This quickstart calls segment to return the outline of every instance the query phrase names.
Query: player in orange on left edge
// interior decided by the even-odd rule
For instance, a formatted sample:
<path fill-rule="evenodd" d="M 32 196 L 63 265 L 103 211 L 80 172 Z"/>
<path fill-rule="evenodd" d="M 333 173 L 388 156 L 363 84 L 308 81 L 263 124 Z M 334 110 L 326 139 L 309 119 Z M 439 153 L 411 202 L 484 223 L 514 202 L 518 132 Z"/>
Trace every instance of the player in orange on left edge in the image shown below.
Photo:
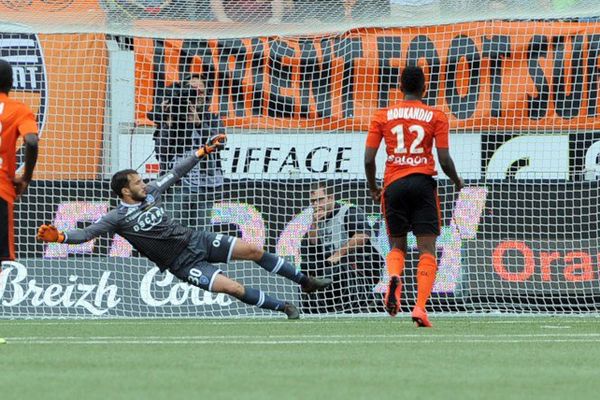
<path fill-rule="evenodd" d="M 12 66 L 5 60 L 0 59 L 0 262 L 15 259 L 14 223 L 14 216 L 13 209 L 15 200 L 24 193 L 32 179 L 38 153 L 38 129 L 35 116 L 28 106 L 9 97 L 9 93 L 12 88 L 13 82 Z M 16 144 L 19 137 L 23 138 L 25 150 L 25 162 L 24 171 L 20 176 L 16 176 Z"/>

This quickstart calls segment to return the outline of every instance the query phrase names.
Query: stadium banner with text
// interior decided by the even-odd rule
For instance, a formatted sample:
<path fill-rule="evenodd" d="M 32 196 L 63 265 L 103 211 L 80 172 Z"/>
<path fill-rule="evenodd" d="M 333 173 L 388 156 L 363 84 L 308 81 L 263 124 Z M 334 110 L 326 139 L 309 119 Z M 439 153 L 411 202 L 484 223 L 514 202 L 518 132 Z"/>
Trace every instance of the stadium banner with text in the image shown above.
<path fill-rule="evenodd" d="M 116 200 L 110 198 L 108 181 L 33 181 L 29 193 L 48 193 L 43 199 L 43 208 L 39 207 L 40 197 L 24 196 L 15 206 L 16 231 L 20 233 L 17 245 L 17 259 L 64 259 L 79 258 L 101 262 L 107 257 L 139 258 L 139 254 L 119 235 L 112 237 L 101 237 L 86 243 L 77 245 L 43 244 L 35 240 L 37 229 L 42 223 L 51 223 L 62 230 L 82 227 L 96 220 L 116 204 Z M 212 224 L 215 230 L 239 236 L 256 245 L 290 259 L 298 265 L 301 261 L 300 244 L 312 221 L 312 209 L 309 203 L 310 187 L 314 180 L 307 179 L 294 181 L 272 180 L 249 180 L 227 181 L 223 188 L 224 198 L 213 205 Z M 452 293 L 460 277 L 461 265 L 461 246 L 466 240 L 475 239 L 484 208 L 487 190 L 474 184 L 457 195 L 449 186 L 439 185 L 440 201 L 450 206 L 443 208 L 444 227 L 437 244 L 440 259 L 438 277 L 434 292 Z M 338 190 L 337 200 L 354 204 L 363 209 L 372 228 L 374 245 L 385 255 L 389 250 L 386 230 L 379 206 L 372 203 L 368 196 L 365 181 L 351 180 L 330 181 Z M 416 239 L 410 235 L 409 247 L 416 248 Z M 170 198 L 168 192 L 163 203 L 168 209 Z M 415 254 L 411 252 L 409 262 L 416 261 Z M 29 212 L 35 206 L 37 213 Z M 379 286 L 373 290 L 384 290 Z"/>
<path fill-rule="evenodd" d="M 40 153 L 35 175 L 35 179 L 96 179 L 100 165 L 105 111 L 107 54 L 104 35 L 93 34 L 43 35 L 13 33 L 0 33 L 0 57 L 13 65 L 14 86 L 10 96 L 24 102 L 33 110 L 36 115 L 43 143 L 40 147 Z M 78 144 L 85 143 L 85 147 L 78 145 L 77 151 L 73 151 L 73 143 Z"/>
<path fill-rule="evenodd" d="M 223 294 L 210 293 L 181 281 L 168 272 L 162 273 L 150 262 L 142 258 L 99 257 L 94 259 L 23 259 L 3 263 L 0 275 L 0 304 L 2 308 L 2 316 L 9 317 L 123 317 L 136 317 L 211 316 L 218 315 L 231 316 L 262 312 Z M 269 293 L 275 293 L 283 300 L 298 303 L 298 286 L 278 276 L 271 275 L 252 263 L 236 261 L 223 268 L 229 276 L 247 285 L 256 285 L 256 280 L 261 280 L 260 288 Z M 251 267 L 254 271 L 252 279 L 247 272 Z"/>
<path fill-rule="evenodd" d="M 558 301 L 566 296 L 572 301 L 582 305 L 594 299 L 600 288 L 599 264 L 600 244 L 600 217 L 597 200 L 600 196 L 600 181 L 559 181 L 553 180 L 519 181 L 509 178 L 502 182 L 486 182 L 487 193 L 485 206 L 474 239 L 465 241 L 461 245 L 461 279 L 454 293 L 466 304 L 488 304 L 493 308 L 503 304 L 518 304 L 524 308 L 533 310 L 543 306 L 546 311 L 560 311 Z M 585 232 L 585 239 L 575 239 L 582 237 L 581 232 Z M 563 304 L 564 310 L 570 309 Z"/>
<path fill-rule="evenodd" d="M 596 198 L 600 198 L 600 181 L 568 182 L 551 181 L 519 182 L 508 180 L 479 186 L 477 181 L 470 181 L 458 197 L 448 185 L 439 186 L 440 199 L 443 204 L 443 230 L 438 242 L 439 266 L 432 305 L 438 305 L 436 296 L 454 295 L 457 308 L 462 300 L 497 296 L 526 299 L 529 304 L 547 304 L 551 310 L 550 300 L 560 293 L 585 299 L 599 292 L 598 255 L 600 251 L 600 212 L 573 213 L 567 205 L 577 203 L 581 210 L 597 210 Z M 17 261 L 25 267 L 5 265 L 0 281 L 3 305 L 69 307 L 78 301 L 80 311 L 53 308 L 56 316 L 60 312 L 93 314 L 86 308 L 115 309 L 111 315 L 135 315 L 136 310 L 155 315 L 164 315 L 154 304 L 177 305 L 178 301 L 199 305 L 205 297 L 188 287 L 179 287 L 166 275 L 161 275 L 120 236 L 104 237 L 79 245 L 44 244 L 35 240 L 36 228 L 43 223 L 52 223 L 62 229 L 81 227 L 95 220 L 117 203 L 110 197 L 108 181 L 33 181 L 30 193 L 49 193 L 35 214 L 30 211 L 39 198 L 25 195 L 16 205 L 16 229 L 19 234 Z M 299 263 L 299 242 L 310 224 L 312 212 L 309 203 L 309 187 L 314 180 L 253 180 L 226 181 L 223 188 L 224 198 L 214 204 L 212 222 L 214 229 L 234 234 Z M 374 243 L 385 255 L 389 249 L 379 207 L 369 201 L 364 181 L 352 180 L 330 181 L 338 188 L 338 200 L 351 202 L 363 208 L 374 231 Z M 110 297 L 113 292 L 120 294 L 127 290 L 138 298 L 130 301 L 137 306 L 132 314 L 120 309 Z M 87 290 L 95 291 L 93 307 L 73 296 L 76 289 L 81 296 Z M 410 266 L 416 263 L 415 251 L 410 251 L 407 261 Z M 581 231 L 589 233 L 585 240 L 572 240 Z M 235 266 L 225 267 L 229 275 L 241 270 Z M 142 282 L 149 282 L 157 287 L 148 292 Z M 12 308 L 13 312 L 35 312 L 30 309 Z M 415 240 L 409 236 L 409 247 L 414 250 Z M 372 290 L 381 291 L 384 286 L 382 282 Z M 407 278 L 415 271 L 408 267 Z M 252 265 L 256 273 L 264 272 Z"/>
<path fill-rule="evenodd" d="M 492 132 L 455 133 L 450 135 L 451 152 L 457 169 L 464 179 L 494 181 L 512 180 L 527 181 L 546 180 L 565 181 L 570 180 L 581 181 L 584 174 L 589 181 L 596 173 L 600 174 L 597 157 L 600 152 L 600 147 L 597 141 L 600 137 L 598 132 L 517 131 L 508 130 Z M 294 133 L 289 131 L 274 132 L 231 129 L 227 145 L 222 152 L 224 174 L 231 179 L 325 179 L 334 176 L 338 178 L 362 178 L 364 174 L 365 133 L 311 132 Z M 113 171 L 137 166 L 146 177 L 155 177 L 159 170 L 152 133 L 122 133 L 119 138 L 119 153 Z M 380 176 L 385 169 L 385 151 L 382 147 L 377 154 L 377 171 Z M 434 152 L 439 179 L 447 179 L 437 161 L 437 153 Z M 314 142 L 315 135 L 320 135 L 326 139 L 321 142 Z"/>
<path fill-rule="evenodd" d="M 476 240 L 467 242 L 464 247 L 465 257 L 462 292 L 471 296 L 528 296 L 531 303 L 541 302 L 545 299 L 556 298 L 556 293 L 579 295 L 597 295 L 600 289 L 600 279 L 598 266 L 600 261 L 600 240 L 596 238 L 592 240 L 532 240 Z"/>
<path fill-rule="evenodd" d="M 333 177 L 337 179 L 360 178 L 364 177 L 364 159 L 366 132 L 346 133 L 293 133 L 289 132 L 275 133 L 255 131 L 247 133 L 230 132 L 226 146 L 221 153 L 223 161 L 223 170 L 226 177 L 233 179 L 327 179 Z M 140 171 L 148 177 L 155 177 L 158 170 L 158 162 L 154 153 L 155 146 L 152 134 L 127 133 L 120 135 L 118 165 L 113 166 L 114 171 L 125 168 L 140 167 Z M 460 171 L 464 179 L 481 179 L 481 150 L 480 135 L 468 134 L 452 134 L 450 140 L 452 153 L 455 157 L 456 168 Z M 386 154 L 382 144 L 377 156 L 378 174 L 383 175 Z M 439 178 L 446 178 L 437 161 L 437 154 L 434 152 Z M 323 137 L 323 141 L 315 141 L 317 135 Z"/>
<path fill-rule="evenodd" d="M 399 81 L 401 69 L 406 65 L 419 64 L 425 68 L 427 83 L 425 102 L 449 112 L 452 129 L 523 129 L 532 128 L 556 130 L 571 129 L 600 129 L 600 113 L 598 109 L 600 58 L 600 31 L 597 24 L 566 22 L 496 22 L 492 24 L 475 22 L 440 26 L 379 29 L 357 29 L 338 35 L 298 38 L 265 37 L 215 40 L 156 40 L 145 38 L 135 38 L 137 121 L 142 124 L 151 124 L 146 115 L 165 86 L 181 79 L 182 72 L 206 73 L 209 88 L 215 89 L 212 95 L 212 111 L 221 113 L 228 126 L 255 128 L 281 127 L 284 119 L 287 129 L 308 128 L 322 130 L 342 129 L 367 130 L 373 112 L 402 98 Z"/>

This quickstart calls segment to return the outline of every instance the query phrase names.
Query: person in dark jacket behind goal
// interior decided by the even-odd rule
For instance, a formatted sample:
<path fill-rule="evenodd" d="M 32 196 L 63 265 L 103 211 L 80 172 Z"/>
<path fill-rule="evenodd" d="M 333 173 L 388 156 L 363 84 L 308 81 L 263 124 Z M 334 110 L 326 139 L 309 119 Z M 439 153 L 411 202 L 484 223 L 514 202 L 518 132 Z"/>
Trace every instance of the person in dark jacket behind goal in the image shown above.
<path fill-rule="evenodd" d="M 333 279 L 332 286 L 325 291 L 302 295 L 302 311 L 308 313 L 347 312 L 367 312 L 377 310 L 382 298 L 372 290 L 379 280 L 384 260 L 372 243 L 372 230 L 361 208 L 348 204 L 336 203 L 332 186 L 323 182 L 317 182 L 311 187 L 310 200 L 313 211 L 311 226 L 302 240 L 300 250 L 302 258 L 301 271 L 308 274 Z"/>

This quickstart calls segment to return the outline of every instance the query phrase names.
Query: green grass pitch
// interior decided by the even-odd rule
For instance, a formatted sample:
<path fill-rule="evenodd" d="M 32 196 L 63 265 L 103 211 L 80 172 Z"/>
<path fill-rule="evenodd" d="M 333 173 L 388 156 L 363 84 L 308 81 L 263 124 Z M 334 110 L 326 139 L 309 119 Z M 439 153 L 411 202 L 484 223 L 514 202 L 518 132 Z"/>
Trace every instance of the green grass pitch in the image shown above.
<path fill-rule="evenodd" d="M 432 317 L 434 329 L 416 329 L 407 315 L 394 318 L 357 318 L 285 320 L 281 319 L 199 320 L 106 320 L 84 321 L 42 320 L 34 321 L 0 320 L 0 334 L 8 343 L 0 345 L 0 396 L 1 400 L 24 399 L 277 399 L 562 399 L 597 399 L 600 392 L 600 317 Z"/>

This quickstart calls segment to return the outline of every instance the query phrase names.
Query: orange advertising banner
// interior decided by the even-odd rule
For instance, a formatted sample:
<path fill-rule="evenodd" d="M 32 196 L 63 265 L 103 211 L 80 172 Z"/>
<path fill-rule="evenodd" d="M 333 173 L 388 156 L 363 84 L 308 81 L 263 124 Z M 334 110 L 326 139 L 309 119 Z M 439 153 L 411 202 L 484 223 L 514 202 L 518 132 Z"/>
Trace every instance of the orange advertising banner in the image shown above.
<path fill-rule="evenodd" d="M 341 35 L 288 39 L 277 37 L 212 40 L 169 40 L 135 39 L 134 44 L 136 55 L 136 117 L 139 124 L 151 124 L 146 115 L 164 87 L 180 79 L 184 72 L 203 72 L 208 78 L 208 84 L 214 91 L 211 101 L 212 111 L 220 113 L 228 126 L 251 128 L 328 129 L 367 130 L 372 113 L 378 108 L 387 106 L 402 98 L 399 79 L 402 68 L 409 63 L 424 66 L 427 82 L 426 102 L 448 112 L 453 129 L 481 130 L 494 129 L 547 130 L 600 129 L 600 113 L 598 101 L 600 74 L 600 23 L 552 22 L 505 22 L 495 21 L 400 29 L 357 29 Z"/>
<path fill-rule="evenodd" d="M 43 35 L 6 33 L 0 35 L 0 57 L 10 62 L 13 68 L 14 84 L 10 96 L 27 104 L 36 115 L 40 132 L 40 151 L 34 179 L 96 179 L 100 168 L 106 93 L 107 55 L 104 35 L 93 34 Z"/>

